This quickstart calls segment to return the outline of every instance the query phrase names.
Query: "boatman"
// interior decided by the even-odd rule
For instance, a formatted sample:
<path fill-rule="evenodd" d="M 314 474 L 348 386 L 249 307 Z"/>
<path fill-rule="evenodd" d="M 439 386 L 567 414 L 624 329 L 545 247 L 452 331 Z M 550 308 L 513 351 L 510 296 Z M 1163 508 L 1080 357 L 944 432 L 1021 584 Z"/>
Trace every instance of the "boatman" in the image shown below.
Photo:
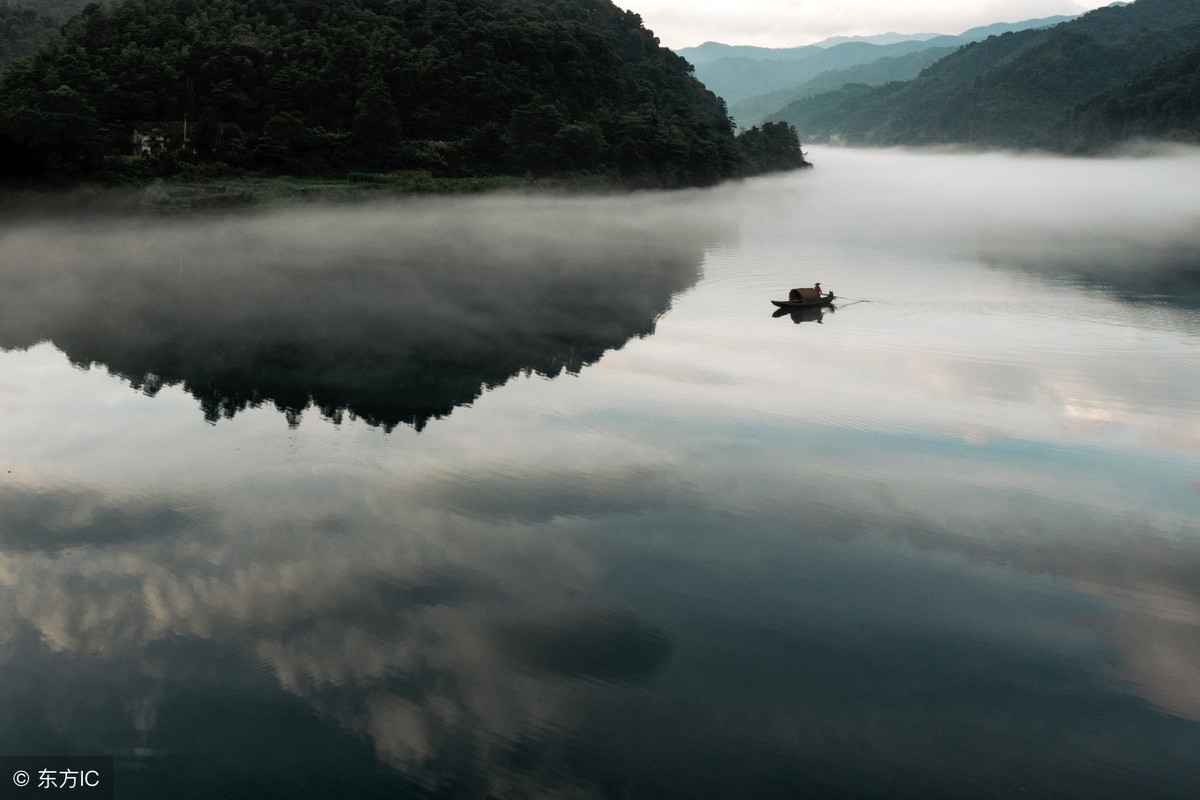
<path fill-rule="evenodd" d="M 814 288 L 816 291 L 818 295 L 818 297 L 820 297 L 822 293 L 821 287 L 819 282 L 814 284 Z"/>

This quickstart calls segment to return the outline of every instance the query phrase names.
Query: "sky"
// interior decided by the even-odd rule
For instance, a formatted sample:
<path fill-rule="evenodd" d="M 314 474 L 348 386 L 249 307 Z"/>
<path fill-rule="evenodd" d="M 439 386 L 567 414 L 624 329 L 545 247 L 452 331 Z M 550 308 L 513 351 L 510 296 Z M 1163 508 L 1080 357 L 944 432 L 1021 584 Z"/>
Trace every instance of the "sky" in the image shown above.
<path fill-rule="evenodd" d="M 1050 16 L 1078 14 L 1110 3 L 1093 0 L 865 0 L 647 0 L 617 0 L 617 5 L 640 14 L 646 26 L 655 33 L 665 46 L 676 49 L 695 46 L 707 41 L 768 47 L 789 47 L 813 43 L 834 36 L 871 35 L 892 32 L 908 34 L 929 32 L 955 35 L 974 27 L 1000 22 L 1013 22 Z"/>

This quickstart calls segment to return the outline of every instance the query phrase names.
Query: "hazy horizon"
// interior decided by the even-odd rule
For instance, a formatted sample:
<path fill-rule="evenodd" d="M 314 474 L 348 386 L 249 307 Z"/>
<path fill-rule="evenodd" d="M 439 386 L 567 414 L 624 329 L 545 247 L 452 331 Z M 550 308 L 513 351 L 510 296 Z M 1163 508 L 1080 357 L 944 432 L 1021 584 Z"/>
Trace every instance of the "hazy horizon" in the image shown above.
<path fill-rule="evenodd" d="M 618 5 L 642 16 L 645 25 L 670 49 L 684 49 L 712 41 L 726 44 L 781 48 L 802 46 L 841 36 L 870 36 L 895 33 L 907 36 L 926 33 L 957 35 L 976 27 L 1004 22 L 1009 23 L 1060 15 L 1075 15 L 1108 5 L 1094 0 L 1018 0 L 1014 3 L 995 0 L 968 3 L 920 2 L 893 2 L 874 0 L 796 2 L 792 0 L 751 0 L 735 5 L 707 0 L 685 3 L 678 0 L 621 0 Z"/>

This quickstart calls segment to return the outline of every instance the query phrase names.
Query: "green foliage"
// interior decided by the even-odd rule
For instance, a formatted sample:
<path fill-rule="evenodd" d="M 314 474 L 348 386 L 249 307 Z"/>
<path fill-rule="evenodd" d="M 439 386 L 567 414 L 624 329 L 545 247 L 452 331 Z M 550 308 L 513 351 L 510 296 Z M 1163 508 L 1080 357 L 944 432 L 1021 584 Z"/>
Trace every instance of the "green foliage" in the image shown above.
<path fill-rule="evenodd" d="M 19 177 L 46 177 L 52 179 L 70 178 L 95 171 L 102 163 L 102 145 L 98 135 L 97 113 L 86 97 L 68 86 L 63 85 L 51 90 L 42 92 L 25 91 L 0 98 L 0 149 L 6 163 L 0 162 L 7 173 Z"/>
<path fill-rule="evenodd" d="M 1200 43 L 1200 0 L 1142 0 L 1123 7 L 1105 7 L 1047 31 L 1028 31 L 1006 34 L 964 47 L 927 68 L 915 80 L 872 88 L 852 86 L 792 103 L 775 117 L 795 124 L 803 136 L 813 140 L 836 139 L 849 143 L 881 145 L 955 143 L 988 146 L 1057 148 L 1064 146 L 1064 121 L 1075 107 L 1148 70 L 1157 62 Z M 1069 135 L 1073 148 L 1080 149 L 1084 128 L 1077 125 Z"/>
<path fill-rule="evenodd" d="M 190 143 L 176 142 L 156 175 L 173 175 L 193 162 L 218 161 L 234 170 L 297 175 L 343 175 L 354 170 L 423 169 L 446 179 L 495 174 L 542 176 L 575 172 L 609 176 L 638 186 L 704 185 L 751 169 L 735 141 L 724 103 L 695 80 L 686 61 L 660 46 L 638 17 L 604 0 L 122 0 L 111 5 L 89 5 L 32 57 L 13 66 L 0 83 L 0 105 L 17 115 L 0 133 L 0 150 L 30 146 L 47 153 L 62 146 L 61 165 L 42 160 L 31 175 L 86 173 L 117 163 L 102 157 L 128 154 L 134 122 L 189 122 Z M 41 97 L 64 86 L 92 111 L 75 133 L 101 151 L 91 160 L 82 157 L 83 143 L 60 139 L 58 146 L 38 132 Z"/>
<path fill-rule="evenodd" d="M 1132 139 L 1156 139 L 1200 144 L 1200 44 L 1159 63 L 1130 80 L 1111 89 L 1074 108 L 1056 131 L 1057 141 L 1063 149 L 1076 152 L 1091 152 Z"/>
<path fill-rule="evenodd" d="M 811 166 L 805 159 L 796 130 L 790 125 L 780 122 L 767 122 L 760 127 L 754 127 L 739 134 L 738 143 L 745 159 L 752 167 L 751 172 L 761 172 L 782 171 Z"/>
<path fill-rule="evenodd" d="M 56 33 L 59 24 L 53 19 L 27 7 L 15 7 L 0 3 L 0 72 L 11 62 L 29 55 Z"/>
<path fill-rule="evenodd" d="M 401 125 L 398 110 L 382 80 L 378 80 L 368 87 L 356 102 L 352 126 L 352 142 L 360 152 L 370 154 L 374 160 L 384 163 L 394 160 L 393 154 L 396 144 L 401 139 Z"/>
<path fill-rule="evenodd" d="M 40 15 L 55 20 L 55 27 L 59 26 L 64 22 L 82 11 L 87 6 L 97 0 L 20 0 L 19 5 L 23 8 L 31 10 Z"/>

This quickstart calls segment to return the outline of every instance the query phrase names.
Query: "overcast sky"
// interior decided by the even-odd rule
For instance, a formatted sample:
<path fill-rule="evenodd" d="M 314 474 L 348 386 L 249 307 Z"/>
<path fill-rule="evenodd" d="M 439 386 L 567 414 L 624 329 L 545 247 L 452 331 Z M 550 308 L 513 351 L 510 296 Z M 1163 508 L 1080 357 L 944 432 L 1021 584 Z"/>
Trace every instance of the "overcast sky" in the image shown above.
<path fill-rule="evenodd" d="M 771 47 L 797 46 L 840 35 L 867 35 L 891 32 L 910 34 L 924 32 L 956 34 L 980 25 L 1078 13 L 1109 4 L 1092 0 L 616 0 L 617 5 L 640 14 L 664 45 L 673 48 L 691 47 L 707 41 Z"/>

